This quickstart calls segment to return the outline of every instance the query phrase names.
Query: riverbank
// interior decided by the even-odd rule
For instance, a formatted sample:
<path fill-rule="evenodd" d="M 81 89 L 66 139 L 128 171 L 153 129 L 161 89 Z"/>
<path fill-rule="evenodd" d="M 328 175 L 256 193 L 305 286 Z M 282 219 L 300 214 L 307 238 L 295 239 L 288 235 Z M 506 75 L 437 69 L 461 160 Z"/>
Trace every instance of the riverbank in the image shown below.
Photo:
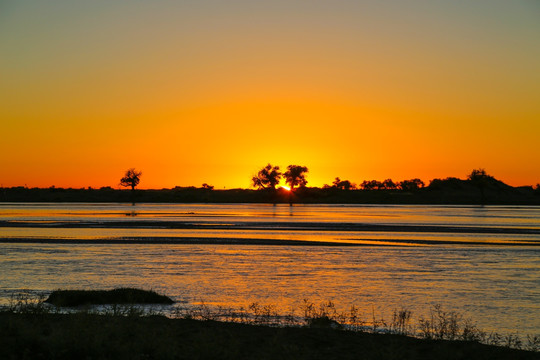
<path fill-rule="evenodd" d="M 88 188 L 79 189 L 67 188 L 30 188 L 22 187 L 0 188 L 0 202 L 87 202 L 91 203 L 108 202 L 171 203 L 261 203 L 276 204 L 280 203 L 313 204 L 410 204 L 433 205 L 540 205 L 540 189 L 531 186 L 513 187 L 497 181 L 480 188 L 465 180 L 459 180 L 458 183 L 445 181 L 432 184 L 424 188 L 408 190 L 390 189 L 368 190 L 348 190 L 333 188 L 321 188 L 309 187 L 297 189 L 292 193 L 283 189 L 272 190 L 230 189 L 224 190 L 190 187 L 178 187 L 170 189 L 120 190 L 107 187 L 98 189 Z"/>
<path fill-rule="evenodd" d="M 109 290 L 56 290 L 46 297 L 33 298 L 22 293 L 12 298 L 10 305 L 0 310 L 0 358 L 65 359 L 75 358 L 106 359 L 272 359 L 276 358 L 307 359 L 434 359 L 535 359 L 539 357 L 539 336 L 528 336 L 524 339 L 516 334 L 501 335 L 496 333 L 487 333 L 478 328 L 471 319 L 466 319 L 456 312 L 446 311 L 439 305 L 432 307 L 430 318 L 420 318 L 417 330 L 409 310 L 395 310 L 391 320 L 387 321 L 373 317 L 370 323 L 363 321 L 354 305 L 349 311 L 339 311 L 331 301 L 316 305 L 306 300 L 301 307 L 286 314 L 277 313 L 276 306 L 253 303 L 246 308 L 213 308 L 202 303 L 196 308 L 171 307 L 172 299 L 153 291 L 130 288 Z"/>
<path fill-rule="evenodd" d="M 481 344 L 476 342 L 418 339 L 400 335 L 346 331 L 324 327 L 275 327 L 186 319 L 170 319 L 163 316 L 121 316 L 84 313 L 64 314 L 26 314 L 3 312 L 0 316 L 0 359 L 72 359 L 76 358 L 99 359 L 359 359 L 506 359 L 539 359 L 539 353 Z"/>

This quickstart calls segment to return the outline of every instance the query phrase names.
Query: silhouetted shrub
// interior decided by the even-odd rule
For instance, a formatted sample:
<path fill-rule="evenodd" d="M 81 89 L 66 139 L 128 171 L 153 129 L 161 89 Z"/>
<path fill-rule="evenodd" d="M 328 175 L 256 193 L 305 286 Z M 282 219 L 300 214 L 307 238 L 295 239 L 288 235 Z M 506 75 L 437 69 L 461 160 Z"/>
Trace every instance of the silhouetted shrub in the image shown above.
<path fill-rule="evenodd" d="M 157 294 L 156 292 L 131 288 L 119 288 L 121 289 L 107 290 L 56 290 L 52 292 L 45 302 L 58 306 L 69 307 L 84 305 L 113 304 L 174 304 L 173 300 L 166 296 Z"/>
<path fill-rule="evenodd" d="M 424 187 L 425 185 L 423 181 L 417 178 L 414 179 L 406 180 L 400 182 L 398 187 L 405 191 L 412 191 L 420 189 Z"/>

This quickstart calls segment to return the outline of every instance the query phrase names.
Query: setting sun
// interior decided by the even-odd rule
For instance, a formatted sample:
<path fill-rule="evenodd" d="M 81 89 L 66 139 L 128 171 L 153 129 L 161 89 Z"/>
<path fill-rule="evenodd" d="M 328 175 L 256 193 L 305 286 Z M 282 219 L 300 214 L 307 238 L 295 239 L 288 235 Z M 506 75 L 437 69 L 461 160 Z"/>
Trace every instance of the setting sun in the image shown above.
<path fill-rule="evenodd" d="M 282 188 L 280 189 L 283 189 L 287 191 L 290 191 L 291 190 L 289 186 L 284 185 L 280 187 Z"/>

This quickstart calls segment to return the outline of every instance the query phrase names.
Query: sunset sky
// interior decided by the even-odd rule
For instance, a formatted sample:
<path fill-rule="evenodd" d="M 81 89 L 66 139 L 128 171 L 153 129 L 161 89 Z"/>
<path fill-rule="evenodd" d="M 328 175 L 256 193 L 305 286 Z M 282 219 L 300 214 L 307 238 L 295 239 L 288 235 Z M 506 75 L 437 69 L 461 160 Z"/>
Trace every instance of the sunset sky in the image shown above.
<path fill-rule="evenodd" d="M 391 179 L 464 177 L 474 168 L 485 168 L 488 173 L 514 186 L 540 183 L 540 2 L 535 0 L 421 1 L 297 0 L 198 0 L 194 1 L 144 0 L 3 0 L 0 4 L 0 186 L 117 187 L 125 169 L 134 167 L 143 171 L 140 188 L 166 188 L 210 183 L 217 188 L 249 187 L 251 176 L 269 162 L 284 168 L 291 163 L 309 167 L 308 186 L 321 186 L 338 176 L 356 183 L 368 179 Z"/>

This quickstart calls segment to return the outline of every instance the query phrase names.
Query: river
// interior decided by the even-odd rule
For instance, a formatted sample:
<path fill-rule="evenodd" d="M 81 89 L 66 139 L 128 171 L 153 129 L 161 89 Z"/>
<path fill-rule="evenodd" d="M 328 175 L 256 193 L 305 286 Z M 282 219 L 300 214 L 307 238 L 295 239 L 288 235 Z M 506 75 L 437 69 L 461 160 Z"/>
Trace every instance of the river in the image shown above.
<path fill-rule="evenodd" d="M 317 205 L 213 204 L 144 204 L 0 203 L 0 304 L 6 304 L 12 295 L 24 290 L 36 294 L 46 294 L 55 289 L 88 289 L 122 287 L 153 289 L 170 296 L 185 307 L 195 306 L 202 301 L 211 306 L 239 307 L 254 302 L 274 305 L 283 313 L 307 299 L 316 303 L 331 300 L 341 309 L 355 304 L 368 319 L 373 312 L 388 319 L 393 309 L 407 307 L 416 317 L 427 316 L 429 307 L 436 304 L 471 317 L 485 330 L 505 333 L 538 334 L 540 326 L 540 207 L 487 206 L 483 207 L 435 206 Z"/>

